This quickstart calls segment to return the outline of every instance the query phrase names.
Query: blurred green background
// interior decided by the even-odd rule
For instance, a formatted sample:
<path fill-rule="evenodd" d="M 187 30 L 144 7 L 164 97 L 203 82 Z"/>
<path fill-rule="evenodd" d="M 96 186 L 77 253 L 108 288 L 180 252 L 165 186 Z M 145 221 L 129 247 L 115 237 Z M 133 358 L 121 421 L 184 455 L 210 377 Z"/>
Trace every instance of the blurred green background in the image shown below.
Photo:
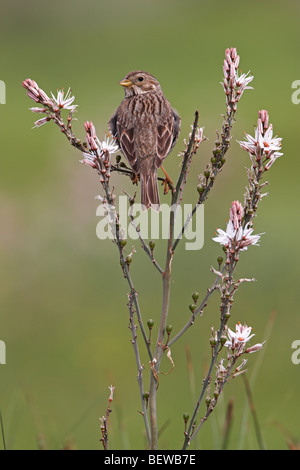
<path fill-rule="evenodd" d="M 225 47 L 236 47 L 241 58 L 240 70 L 254 74 L 253 89 L 244 94 L 239 106 L 227 163 L 205 205 L 205 244 L 201 252 L 186 251 L 180 244 L 173 265 L 172 297 L 169 320 L 175 333 L 188 319 L 192 292 L 197 290 L 202 297 L 214 279 L 210 270 L 221 250 L 211 239 L 217 227 L 225 228 L 231 200 L 244 198 L 248 157 L 235 140 L 243 140 L 243 131 L 253 133 L 259 109 L 268 109 L 275 133 L 283 138 L 283 155 L 268 174 L 270 196 L 261 202 L 255 224 L 256 233 L 265 232 L 259 247 L 252 247 L 241 256 L 238 273 L 242 277 L 255 277 L 258 282 L 240 286 L 232 312 L 231 327 L 239 320 L 253 327 L 258 342 L 270 336 L 263 351 L 249 357 L 248 374 L 264 441 L 268 449 L 287 449 L 289 440 L 300 441 L 300 367 L 291 363 L 292 342 L 300 338 L 299 299 L 299 159 L 298 142 L 300 105 L 291 103 L 292 81 L 300 79 L 299 46 L 299 1 L 241 1 L 157 0 L 14 1 L 1 0 L 1 79 L 6 83 L 6 104 L 1 106 L 1 222 L 0 339 L 6 342 L 7 365 L 0 365 L 0 404 L 7 448 L 12 449 L 62 448 L 69 445 L 81 449 L 100 449 L 100 418 L 106 411 L 110 383 L 116 386 L 110 422 L 110 449 L 139 449 L 145 446 L 134 355 L 128 328 L 127 285 L 121 274 L 116 247 L 110 242 L 96 239 L 96 195 L 101 192 L 96 173 L 79 163 L 81 156 L 52 123 L 32 130 L 34 120 L 40 118 L 27 109 L 34 105 L 21 86 L 22 79 L 32 78 L 48 93 L 57 89 L 71 87 L 79 106 L 74 129 L 78 137 L 84 138 L 83 121 L 94 121 L 99 136 L 103 136 L 109 119 L 123 97 L 123 91 L 117 82 L 132 70 L 147 70 L 158 78 L 167 97 L 182 116 L 182 133 L 175 150 L 165 163 L 166 170 L 175 180 L 180 159 L 177 155 L 183 148 L 182 140 L 189 133 L 195 109 L 200 110 L 200 124 L 209 140 L 203 143 L 192 167 L 184 202 L 195 202 L 198 173 L 203 170 L 210 157 L 217 130 L 221 127 L 225 101 L 221 83 Z M 210 357 L 209 340 L 211 326 L 218 326 L 219 311 L 217 295 L 193 327 L 171 350 L 176 366 L 169 376 L 161 376 L 158 394 L 159 427 L 165 427 L 160 438 L 160 448 L 176 449 L 181 447 L 183 438 L 182 412 L 192 412 L 194 400 L 187 370 L 186 345 L 191 349 L 197 395 Z M 229 384 L 217 409 L 202 429 L 197 442 L 199 449 L 220 448 L 227 402 L 233 398 L 233 419 L 228 448 L 257 449 L 252 417 L 248 415 L 243 380 L 237 379 Z M 135 242 L 137 250 L 131 270 L 145 320 L 155 319 L 154 336 L 159 322 L 161 291 L 160 278 Z M 124 178 L 113 174 L 112 181 L 119 193 L 124 188 L 133 193 L 133 186 Z M 140 342 L 142 359 L 145 365 L 145 388 L 149 378 L 148 359 Z M 158 243 L 157 256 L 162 263 L 166 246 Z M 161 369 L 168 371 L 171 365 L 164 359 Z"/>

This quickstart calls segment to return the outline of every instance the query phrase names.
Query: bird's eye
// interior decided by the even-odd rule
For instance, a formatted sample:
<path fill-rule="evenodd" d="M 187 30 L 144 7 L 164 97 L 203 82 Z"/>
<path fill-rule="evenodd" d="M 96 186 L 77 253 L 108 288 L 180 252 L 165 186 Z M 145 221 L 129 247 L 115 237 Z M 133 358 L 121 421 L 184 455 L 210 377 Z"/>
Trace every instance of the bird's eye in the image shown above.
<path fill-rule="evenodd" d="M 139 79 L 138 80 L 141 82 L 145 79 L 141 76 L 137 78 Z"/>

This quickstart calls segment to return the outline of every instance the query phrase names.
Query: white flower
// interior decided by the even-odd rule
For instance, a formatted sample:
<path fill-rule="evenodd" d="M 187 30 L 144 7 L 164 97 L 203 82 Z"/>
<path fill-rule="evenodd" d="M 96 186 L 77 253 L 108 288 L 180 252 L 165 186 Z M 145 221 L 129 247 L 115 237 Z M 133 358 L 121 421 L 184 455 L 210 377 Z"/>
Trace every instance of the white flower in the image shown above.
<path fill-rule="evenodd" d="M 236 324 L 235 333 L 229 328 L 227 328 L 227 333 L 228 339 L 225 343 L 225 347 L 232 349 L 236 355 L 240 355 L 244 352 L 247 353 L 251 353 L 255 352 L 259 350 L 263 347 L 264 342 L 262 343 L 258 343 L 250 347 L 245 350 L 245 344 L 256 334 L 252 334 L 252 328 L 247 326 L 247 324 L 242 325 L 240 322 Z"/>
<path fill-rule="evenodd" d="M 69 88 L 65 96 L 64 91 L 65 90 L 58 90 L 57 95 L 57 97 L 54 96 L 52 92 L 51 93 L 52 97 L 54 101 L 60 109 L 64 109 L 73 110 L 78 106 L 72 104 L 75 99 L 75 96 L 71 94 L 71 92 L 70 88 Z"/>
<path fill-rule="evenodd" d="M 244 73 L 239 76 L 236 73 L 236 86 L 240 88 L 240 93 L 247 89 L 253 89 L 253 87 L 247 85 L 254 79 L 254 75 L 250 75 L 249 76 L 250 72 L 245 73 L 247 74 Z"/>
<path fill-rule="evenodd" d="M 93 168 L 98 168 L 97 162 L 97 158 L 93 153 L 83 152 L 84 159 L 80 160 L 81 163 L 91 166 Z"/>
<path fill-rule="evenodd" d="M 227 225 L 226 232 L 225 231 L 221 229 L 217 229 L 218 236 L 213 238 L 212 240 L 221 244 L 225 246 L 230 245 L 232 241 L 233 241 L 236 234 L 236 230 L 234 228 L 232 221 L 229 221 Z"/>
<path fill-rule="evenodd" d="M 251 235 L 254 230 L 253 228 L 249 227 L 248 223 L 245 228 L 239 227 L 238 231 L 237 232 L 236 239 L 238 242 L 240 251 L 244 251 L 248 249 L 246 248 L 251 245 L 258 245 L 258 241 L 260 240 L 262 234 L 255 235 Z"/>
<path fill-rule="evenodd" d="M 105 137 L 104 141 L 100 142 L 98 139 L 98 142 L 99 146 L 103 152 L 108 152 L 109 154 L 113 154 L 118 152 L 119 151 L 119 147 L 116 143 L 116 139 L 112 138 L 110 138 L 110 134 L 107 134 Z"/>
<path fill-rule="evenodd" d="M 239 322 L 236 326 L 235 333 L 229 328 L 227 328 L 227 333 L 228 339 L 225 343 L 225 347 L 232 349 L 236 355 L 240 355 L 244 352 L 245 344 L 255 335 L 251 333 L 253 329 L 245 324 L 243 325 Z"/>
<path fill-rule="evenodd" d="M 233 248 L 235 246 L 239 251 L 243 251 L 247 250 L 248 246 L 253 245 L 258 245 L 258 242 L 262 234 L 252 235 L 254 229 L 249 227 L 248 223 L 244 229 L 241 225 L 236 229 L 234 228 L 234 224 L 232 220 L 230 220 L 227 225 L 226 232 L 224 230 L 220 229 L 217 230 L 218 236 L 213 238 L 213 241 L 217 242 L 224 246 Z"/>
<path fill-rule="evenodd" d="M 265 167 L 266 169 L 270 168 L 277 158 L 284 154 L 280 153 L 282 142 L 281 144 L 282 138 L 277 136 L 273 137 L 273 128 L 271 123 L 265 131 L 264 130 L 260 118 L 258 121 L 258 125 L 255 132 L 255 137 L 245 133 L 246 141 L 238 142 L 242 149 L 246 150 L 249 154 L 258 157 L 264 157 L 270 160 L 268 161 Z"/>

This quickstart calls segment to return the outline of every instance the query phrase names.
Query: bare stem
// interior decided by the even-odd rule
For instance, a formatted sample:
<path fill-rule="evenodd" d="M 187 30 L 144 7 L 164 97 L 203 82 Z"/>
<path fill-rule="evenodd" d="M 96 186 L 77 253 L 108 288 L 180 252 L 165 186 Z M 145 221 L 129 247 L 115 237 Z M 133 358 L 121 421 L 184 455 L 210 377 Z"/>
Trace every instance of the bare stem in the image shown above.
<path fill-rule="evenodd" d="M 143 373 L 144 367 L 141 362 L 139 352 L 137 341 L 137 336 L 136 332 L 137 328 L 134 322 L 134 314 L 132 300 L 131 296 L 129 296 L 129 306 L 128 304 L 130 315 L 130 328 L 132 335 L 132 342 L 134 349 L 137 366 L 138 372 L 138 376 L 137 378 L 139 386 L 140 394 L 142 409 L 141 413 L 143 417 L 147 436 L 148 445 L 150 445 L 150 441 L 151 439 L 147 411 L 143 381 Z"/>
<path fill-rule="evenodd" d="M 164 351 L 163 342 L 169 309 L 171 277 L 171 267 L 173 256 L 172 245 L 174 236 L 175 215 L 173 209 L 170 213 L 169 230 L 169 235 L 166 258 L 165 269 L 162 276 L 163 288 L 162 306 L 160 323 L 155 350 L 152 362 L 152 372 L 150 377 L 149 394 L 149 409 L 151 433 L 151 449 L 157 449 L 158 443 L 157 412 L 156 408 L 157 390 L 158 385 L 157 376 L 159 372 L 162 357 Z M 171 206 L 173 207 L 178 201 L 181 186 L 186 170 L 193 146 L 196 131 L 198 123 L 199 115 L 198 111 L 196 111 L 192 131 L 186 151 L 183 157 L 182 168 L 175 189 L 172 194 Z"/>
<path fill-rule="evenodd" d="M 154 259 L 152 251 L 150 250 L 142 236 L 139 228 L 136 223 L 131 210 L 129 212 L 129 216 L 131 223 L 135 229 L 138 235 L 141 242 L 142 247 L 145 252 L 152 262 L 153 266 L 157 269 L 160 274 L 163 275 L 164 273 L 163 269 L 160 266 L 156 260 Z"/>

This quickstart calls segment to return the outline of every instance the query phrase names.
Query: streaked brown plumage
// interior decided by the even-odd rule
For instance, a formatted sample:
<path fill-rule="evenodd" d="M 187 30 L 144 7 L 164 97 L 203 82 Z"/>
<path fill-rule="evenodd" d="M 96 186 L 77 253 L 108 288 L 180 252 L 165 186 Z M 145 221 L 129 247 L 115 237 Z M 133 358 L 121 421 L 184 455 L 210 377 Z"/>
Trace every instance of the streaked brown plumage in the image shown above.
<path fill-rule="evenodd" d="M 181 119 L 175 110 L 171 108 L 161 89 L 159 82 L 150 74 L 140 71 L 129 72 L 120 83 L 125 89 L 125 97 L 109 123 L 110 130 L 116 138 L 121 149 L 131 166 L 134 172 L 140 175 L 141 189 L 141 202 L 147 209 L 151 206 L 156 210 L 159 206 L 159 197 L 157 179 L 157 169 L 161 167 L 164 160 L 175 144 L 179 136 Z"/>

